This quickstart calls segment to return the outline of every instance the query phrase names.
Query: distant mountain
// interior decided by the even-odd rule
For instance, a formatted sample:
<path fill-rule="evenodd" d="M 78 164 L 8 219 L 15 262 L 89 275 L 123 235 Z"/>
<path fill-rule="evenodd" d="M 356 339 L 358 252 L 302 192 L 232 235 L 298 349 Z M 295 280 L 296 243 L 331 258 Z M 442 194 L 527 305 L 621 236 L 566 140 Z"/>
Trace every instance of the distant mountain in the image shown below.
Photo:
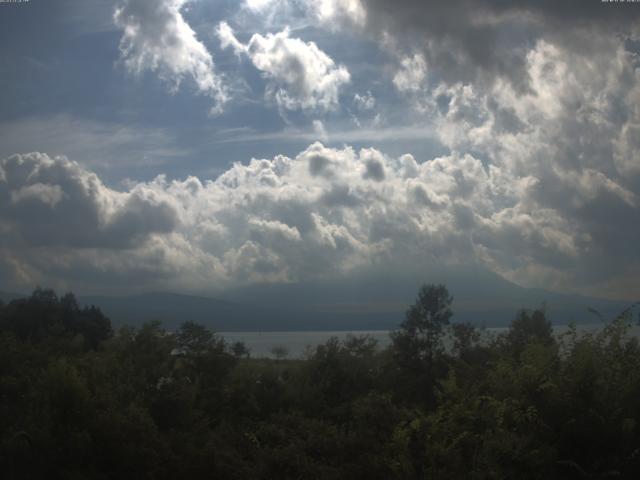
<path fill-rule="evenodd" d="M 372 274 L 368 272 L 339 281 L 304 284 L 275 284 L 246 287 L 227 293 L 226 298 L 239 302 L 249 298 L 256 304 L 272 308 L 287 305 L 289 310 L 311 313 L 314 319 L 335 319 L 330 324 L 367 325 L 367 318 L 372 326 L 364 329 L 395 328 L 401 322 L 408 306 L 414 302 L 419 286 L 425 283 L 444 283 L 454 297 L 453 308 L 455 322 L 470 322 L 478 326 L 496 327 L 507 326 L 519 310 L 544 307 L 552 322 L 559 325 L 574 322 L 581 324 L 601 322 L 589 309 L 596 310 L 606 319 L 610 319 L 629 306 L 630 302 L 615 301 L 575 295 L 561 294 L 538 289 L 523 288 L 487 270 L 479 268 L 460 267 L 455 269 L 398 275 Z M 347 325 L 346 329 L 356 328 Z"/>
<path fill-rule="evenodd" d="M 250 322 L 256 311 L 243 305 L 216 299 L 171 293 L 156 292 L 122 297 L 96 296 L 81 296 L 78 301 L 83 305 L 97 305 L 117 325 L 128 324 L 137 325 L 152 320 L 160 320 L 166 328 L 175 328 L 185 321 L 193 321 L 207 325 L 218 330 L 225 329 L 239 322 L 243 323 Z"/>
<path fill-rule="evenodd" d="M 146 294 L 121 297 L 93 296 L 80 297 L 79 302 L 83 305 L 96 305 L 109 317 L 116 326 L 125 324 L 138 325 L 151 320 L 160 320 L 166 328 L 173 329 L 185 321 L 193 321 L 204 324 L 216 331 L 281 331 L 304 330 L 365 330 L 394 328 L 398 323 L 386 313 L 374 315 L 364 312 L 327 312 L 293 306 L 289 308 L 257 305 L 189 295 L 156 292 Z"/>
<path fill-rule="evenodd" d="M 8 303 L 12 300 L 25 297 L 25 295 L 19 293 L 11 292 L 6 292 L 0 291 L 0 301 L 4 303 Z"/>
<path fill-rule="evenodd" d="M 629 303 L 554 293 L 538 289 L 522 288 L 488 271 L 479 269 L 472 271 L 466 270 L 434 272 L 430 275 L 397 276 L 369 275 L 348 278 L 338 282 L 321 282 L 302 284 L 257 285 L 224 292 L 224 299 L 171 293 L 152 293 L 122 297 L 91 296 L 79 298 L 81 304 L 96 304 L 117 324 L 140 324 L 149 320 L 161 320 L 167 328 L 174 328 L 189 320 L 204 324 L 217 331 L 354 330 L 382 330 L 396 328 L 403 319 L 405 310 L 414 300 L 419 286 L 423 283 L 445 283 L 454 297 L 454 321 L 494 327 L 507 326 L 519 309 L 545 307 L 552 322 L 556 324 L 579 323 L 596 323 L 600 321 L 596 315 L 588 312 L 588 307 L 599 311 L 605 319 L 611 318 L 628 306 Z"/>

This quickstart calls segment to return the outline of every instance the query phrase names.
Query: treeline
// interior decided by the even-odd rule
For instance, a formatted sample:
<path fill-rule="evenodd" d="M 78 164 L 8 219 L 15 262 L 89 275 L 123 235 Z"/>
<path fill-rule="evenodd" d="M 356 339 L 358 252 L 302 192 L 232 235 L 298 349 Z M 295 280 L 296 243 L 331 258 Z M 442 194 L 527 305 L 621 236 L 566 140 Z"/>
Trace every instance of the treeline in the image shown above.
<path fill-rule="evenodd" d="M 37 290 L 31 297 L 0 306 L 0 470 L 2 478 L 15 479 L 361 479 L 640 478 L 640 348 L 637 339 L 629 334 L 632 313 L 626 312 L 595 333 L 579 334 L 575 328 L 556 338 L 543 311 L 519 311 L 507 332 L 488 340 L 470 324 L 450 324 L 452 299 L 444 286 L 424 285 L 386 350 L 379 350 L 373 338 L 352 336 L 343 341 L 334 338 L 310 351 L 305 360 L 252 359 L 242 344 L 231 345 L 202 326 L 188 322 L 175 332 L 166 332 L 158 322 L 112 332 L 110 322 L 97 308 L 80 308 L 71 293 L 59 298 L 51 291 Z M 451 336 L 453 348 L 444 349 L 445 336 Z"/>

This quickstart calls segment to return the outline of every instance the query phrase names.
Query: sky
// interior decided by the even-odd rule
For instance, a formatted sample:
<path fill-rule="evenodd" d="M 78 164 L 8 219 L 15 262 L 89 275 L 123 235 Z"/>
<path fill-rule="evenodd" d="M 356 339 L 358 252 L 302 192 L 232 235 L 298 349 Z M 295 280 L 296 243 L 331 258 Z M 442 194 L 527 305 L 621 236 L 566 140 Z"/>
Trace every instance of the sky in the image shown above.
<path fill-rule="evenodd" d="M 405 276 L 451 269 L 492 272 L 520 286 L 638 301 L 640 290 L 640 3 L 593 0 L 426 0 L 33 0 L 0 4 L 0 290 L 25 291 L 39 285 L 85 293 L 119 294 L 157 290 L 209 294 L 252 285 L 345 281 L 369 275 Z"/>

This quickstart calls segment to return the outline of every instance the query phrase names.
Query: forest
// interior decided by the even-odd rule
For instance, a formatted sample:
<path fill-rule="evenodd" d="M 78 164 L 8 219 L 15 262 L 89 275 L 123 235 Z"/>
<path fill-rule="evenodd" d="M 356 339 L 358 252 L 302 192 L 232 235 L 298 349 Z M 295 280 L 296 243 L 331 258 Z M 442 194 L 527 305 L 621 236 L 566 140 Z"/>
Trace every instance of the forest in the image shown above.
<path fill-rule="evenodd" d="M 113 331 L 110 320 L 97 308 L 80 306 L 72 293 L 59 297 L 51 290 L 36 289 L 31 296 L 0 305 L 0 471 L 5 479 L 440 479 L 640 478 L 640 344 L 630 330 L 635 324 L 631 308 L 603 324 L 597 331 L 582 333 L 573 325 L 562 335 L 555 335 L 545 309 L 517 311 L 507 332 L 490 337 L 472 325 L 455 323 L 453 299 L 444 285 L 422 285 L 402 324 L 391 335 L 391 346 L 382 350 L 370 336 L 337 337 L 309 350 L 303 359 L 253 358 L 242 343 L 229 344 L 221 336 L 196 323 L 186 322 L 176 331 L 168 331 L 157 321 Z"/>

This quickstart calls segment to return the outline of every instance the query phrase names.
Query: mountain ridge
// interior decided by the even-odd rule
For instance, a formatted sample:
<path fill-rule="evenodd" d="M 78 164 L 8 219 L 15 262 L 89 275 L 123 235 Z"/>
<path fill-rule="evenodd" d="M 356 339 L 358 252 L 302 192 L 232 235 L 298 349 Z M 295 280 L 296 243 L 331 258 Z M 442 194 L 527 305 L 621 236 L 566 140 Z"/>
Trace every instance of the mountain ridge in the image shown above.
<path fill-rule="evenodd" d="M 221 292 L 214 296 L 155 291 L 119 296 L 93 295 L 77 295 L 80 305 L 96 305 L 110 318 L 116 327 L 126 324 L 138 325 L 151 320 L 160 320 L 167 329 L 176 329 L 184 320 L 201 323 L 216 331 L 328 331 L 387 330 L 397 328 L 402 321 L 407 307 L 414 302 L 419 285 L 426 283 L 445 283 L 453 296 L 453 322 L 469 322 L 478 326 L 495 327 L 507 326 L 519 310 L 545 307 L 551 321 L 558 325 L 571 323 L 598 323 L 601 318 L 591 310 L 596 310 L 606 319 L 611 318 L 629 306 L 630 302 L 594 298 L 581 295 L 556 293 L 537 288 L 523 288 L 485 269 L 460 269 L 426 275 L 419 273 L 396 275 L 373 274 L 366 272 L 346 278 L 341 281 L 288 284 L 258 284 Z M 0 298 L 5 302 L 25 295 L 0 292 Z"/>

